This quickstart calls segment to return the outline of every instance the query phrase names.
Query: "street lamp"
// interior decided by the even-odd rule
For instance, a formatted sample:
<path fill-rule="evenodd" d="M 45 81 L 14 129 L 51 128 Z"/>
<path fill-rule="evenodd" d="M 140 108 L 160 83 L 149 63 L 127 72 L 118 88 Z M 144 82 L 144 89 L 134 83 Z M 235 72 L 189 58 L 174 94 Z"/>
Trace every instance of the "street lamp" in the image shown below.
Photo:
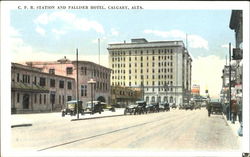
<path fill-rule="evenodd" d="M 87 83 L 91 85 L 91 109 L 93 112 L 93 84 L 94 84 L 97 82 L 95 81 L 91 78 Z"/>

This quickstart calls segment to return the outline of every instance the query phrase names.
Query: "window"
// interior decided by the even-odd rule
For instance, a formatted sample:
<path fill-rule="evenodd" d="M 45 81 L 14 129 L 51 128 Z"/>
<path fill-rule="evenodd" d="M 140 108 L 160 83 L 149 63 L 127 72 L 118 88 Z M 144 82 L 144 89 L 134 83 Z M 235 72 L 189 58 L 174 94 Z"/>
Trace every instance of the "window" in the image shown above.
<path fill-rule="evenodd" d="M 34 103 L 37 103 L 37 94 L 35 94 L 34 96 L 35 100 L 34 98 Z"/>
<path fill-rule="evenodd" d="M 35 75 L 34 79 L 34 83 L 36 86 L 37 81 L 37 77 Z"/>
<path fill-rule="evenodd" d="M 21 74 L 17 73 L 17 82 L 19 82 L 20 75 Z"/>
<path fill-rule="evenodd" d="M 87 85 L 81 85 L 81 96 L 85 96 L 86 98 L 87 94 Z"/>
<path fill-rule="evenodd" d="M 40 86 L 46 86 L 46 78 L 42 77 L 40 77 Z"/>
<path fill-rule="evenodd" d="M 73 74 L 73 68 L 71 67 L 67 67 L 66 69 L 67 75 L 69 75 Z"/>
<path fill-rule="evenodd" d="M 49 74 L 55 74 L 55 69 L 49 69 Z"/>
<path fill-rule="evenodd" d="M 61 104 L 61 95 L 59 95 L 59 104 Z"/>
<path fill-rule="evenodd" d="M 72 100 L 72 96 L 67 96 L 67 101 L 71 101 Z"/>
<path fill-rule="evenodd" d="M 28 75 L 23 75 L 23 83 L 30 83 L 30 76 Z"/>
<path fill-rule="evenodd" d="M 87 75 L 87 67 L 84 67 L 84 75 Z"/>
<path fill-rule="evenodd" d="M 67 85 L 68 89 L 72 89 L 72 83 L 69 81 Z"/>
<path fill-rule="evenodd" d="M 50 87 L 55 87 L 55 79 L 50 79 Z"/>
<path fill-rule="evenodd" d="M 44 95 L 44 104 L 46 104 L 46 95 Z"/>
<path fill-rule="evenodd" d="M 65 81 L 61 80 L 59 82 L 59 88 L 64 88 L 64 82 Z"/>
<path fill-rule="evenodd" d="M 20 101 L 20 95 L 21 94 L 17 93 L 17 103 L 21 102 Z"/>
<path fill-rule="evenodd" d="M 41 105 L 42 103 L 42 95 L 40 93 L 39 102 Z"/>

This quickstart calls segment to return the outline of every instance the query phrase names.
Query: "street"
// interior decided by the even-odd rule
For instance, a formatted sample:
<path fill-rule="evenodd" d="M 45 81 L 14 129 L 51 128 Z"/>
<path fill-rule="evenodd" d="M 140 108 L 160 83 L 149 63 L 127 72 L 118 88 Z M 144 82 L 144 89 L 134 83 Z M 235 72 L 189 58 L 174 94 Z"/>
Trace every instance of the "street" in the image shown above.
<path fill-rule="evenodd" d="M 227 124 L 222 115 L 213 115 L 208 118 L 206 109 L 202 108 L 201 110 L 181 110 L 177 109 L 167 112 L 153 113 L 141 115 L 135 115 L 117 116 L 123 113 L 122 109 L 118 110 L 115 116 L 112 117 L 88 119 L 84 120 L 83 116 L 79 116 L 82 120 L 72 121 L 70 120 L 76 118 L 68 116 L 62 118 L 60 113 L 37 114 L 23 115 L 13 115 L 12 120 L 19 117 L 19 120 L 25 117 L 30 126 L 16 127 L 12 127 L 12 148 L 16 150 L 50 151 L 58 150 L 115 150 L 138 150 L 175 151 L 187 151 L 191 150 L 200 151 L 236 151 L 240 149 L 237 140 L 237 138 Z M 111 112 L 105 111 L 104 115 L 112 114 Z"/>

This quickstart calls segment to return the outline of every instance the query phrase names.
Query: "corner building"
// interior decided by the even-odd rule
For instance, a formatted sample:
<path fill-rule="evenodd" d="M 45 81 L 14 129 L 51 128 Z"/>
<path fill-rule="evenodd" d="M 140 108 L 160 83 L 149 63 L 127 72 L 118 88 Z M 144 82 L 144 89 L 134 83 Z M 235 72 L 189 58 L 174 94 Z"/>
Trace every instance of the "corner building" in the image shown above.
<path fill-rule="evenodd" d="M 123 43 L 109 44 L 107 48 L 109 52 L 109 65 L 112 70 L 111 77 L 111 83 L 113 86 L 117 85 L 122 86 L 138 88 L 142 88 L 143 92 L 142 96 L 148 103 L 153 102 L 165 102 L 176 103 L 177 105 L 181 104 L 185 101 L 188 101 L 190 97 L 191 87 L 191 81 L 192 59 L 184 45 L 183 41 L 163 41 L 149 42 L 143 38 L 138 39 L 131 39 L 131 43 Z"/>
<path fill-rule="evenodd" d="M 87 83 L 91 79 L 95 80 L 96 82 L 93 86 L 93 99 L 96 100 L 103 102 L 110 103 L 111 101 L 111 96 L 110 77 L 111 69 L 105 67 L 88 61 L 78 61 L 78 71 L 79 71 L 78 75 L 79 100 L 83 101 L 83 103 L 85 106 L 87 101 L 91 101 L 91 85 Z M 52 75 L 58 75 L 68 77 L 74 79 L 74 80 L 76 84 L 77 76 L 77 62 L 75 61 L 71 61 L 65 57 L 56 61 L 36 62 L 26 62 L 26 64 L 42 69 L 42 71 L 48 73 Z M 74 88 L 75 93 L 76 93 L 76 89 Z M 77 88 L 77 85 L 74 86 Z"/>

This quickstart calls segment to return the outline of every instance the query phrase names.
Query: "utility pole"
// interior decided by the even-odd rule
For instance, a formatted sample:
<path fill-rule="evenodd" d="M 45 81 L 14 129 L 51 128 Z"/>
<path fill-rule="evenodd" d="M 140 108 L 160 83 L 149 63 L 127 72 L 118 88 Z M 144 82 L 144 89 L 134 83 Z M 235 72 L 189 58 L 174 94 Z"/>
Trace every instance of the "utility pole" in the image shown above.
<path fill-rule="evenodd" d="M 78 78 L 78 49 L 76 49 L 76 66 L 77 78 L 76 83 L 77 81 L 77 88 L 76 86 L 77 92 L 77 119 L 79 119 L 79 92 L 78 81 L 79 83 Z"/>
<path fill-rule="evenodd" d="M 231 43 L 229 43 L 229 120 L 231 120 Z"/>
<path fill-rule="evenodd" d="M 100 64 L 100 38 L 98 38 L 98 46 L 99 58 L 99 66 Z"/>

